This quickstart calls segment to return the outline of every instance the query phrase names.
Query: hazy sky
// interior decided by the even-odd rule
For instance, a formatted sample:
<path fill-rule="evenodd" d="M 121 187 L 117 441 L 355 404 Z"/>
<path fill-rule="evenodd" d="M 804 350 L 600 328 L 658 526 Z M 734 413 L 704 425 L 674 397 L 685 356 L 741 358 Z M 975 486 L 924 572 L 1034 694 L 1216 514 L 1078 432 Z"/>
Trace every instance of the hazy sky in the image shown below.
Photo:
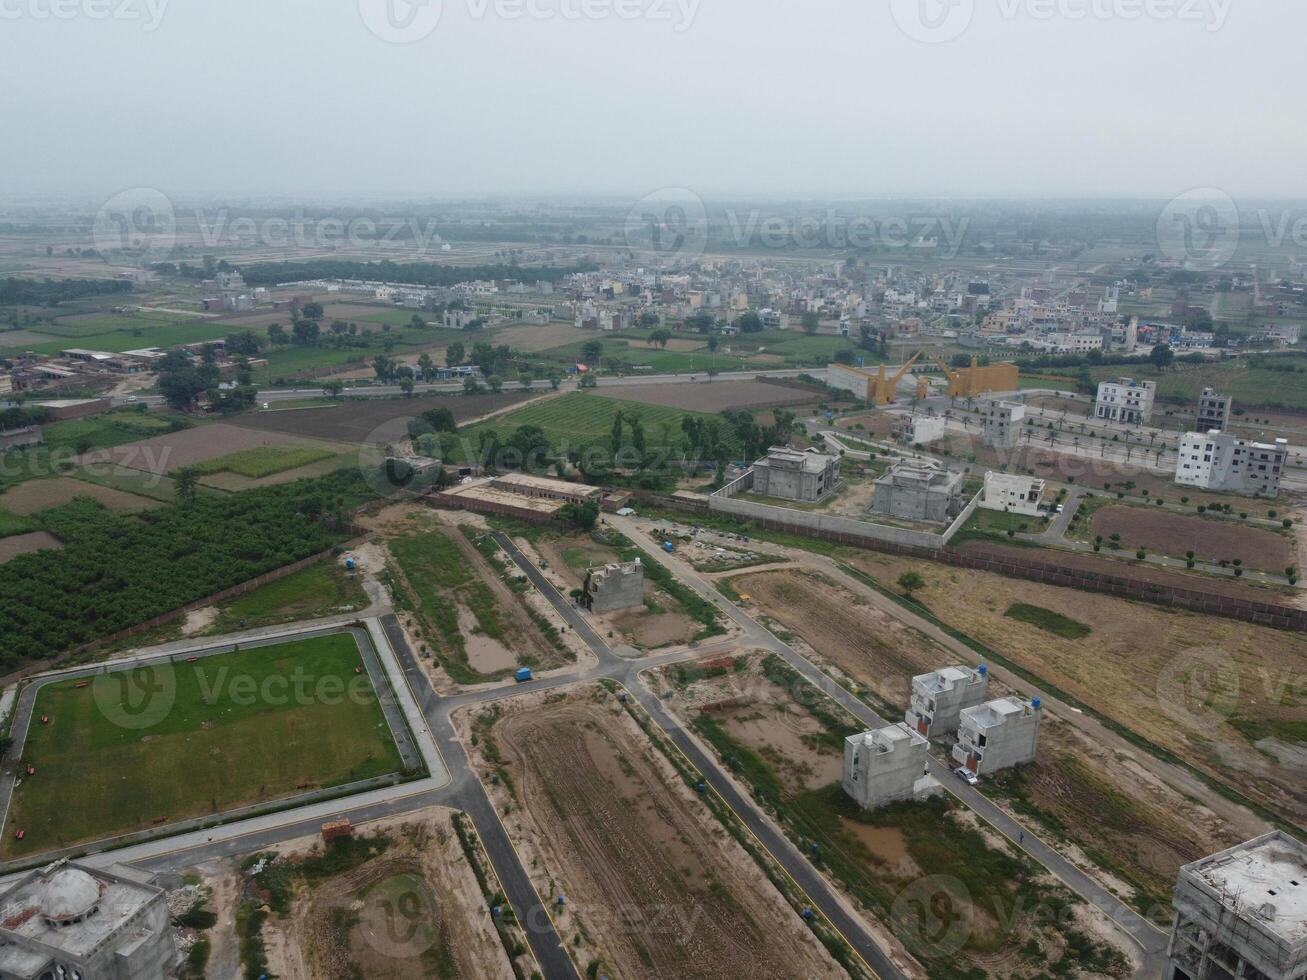
<path fill-rule="evenodd" d="M 445 0 L 410 9 L 405 0 L 319 0 L 0 0 L 0 193 L 111 193 L 143 185 L 173 193 L 397 194 L 642 193 L 674 184 L 705 194 L 1171 196 L 1193 187 L 1216 186 L 1236 196 L 1304 196 L 1306 78 L 1295 53 L 1307 31 L 1304 0 L 973 0 L 723 0 Z M 395 44 L 377 36 L 393 32 L 421 40 Z"/>

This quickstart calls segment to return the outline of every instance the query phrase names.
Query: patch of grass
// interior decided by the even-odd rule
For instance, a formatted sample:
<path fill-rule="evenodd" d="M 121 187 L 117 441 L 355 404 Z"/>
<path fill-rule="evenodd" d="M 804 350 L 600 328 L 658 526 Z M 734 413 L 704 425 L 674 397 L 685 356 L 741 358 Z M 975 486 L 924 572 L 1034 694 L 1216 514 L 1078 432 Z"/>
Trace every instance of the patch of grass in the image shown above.
<path fill-rule="evenodd" d="M 1050 610 L 1029 604 L 1017 603 L 1007 609 L 1005 616 L 1034 626 L 1061 637 L 1074 640 L 1084 638 L 1092 633 L 1091 627 Z"/>
<path fill-rule="evenodd" d="M 24 841 L 6 841 L 11 854 L 20 855 L 148 828 L 160 817 L 170 822 L 296 794 L 300 785 L 327 787 L 400 771 L 400 758 L 367 675 L 354 673 L 361 660 L 352 634 L 333 635 L 203 658 L 194 663 L 175 663 L 169 668 L 117 672 L 82 688 L 71 680 L 45 686 L 37 696 L 34 716 L 49 716 L 49 724 L 33 723 L 21 758 L 39 769 L 16 791 L 9 820 L 28 832 Z M 80 787 L 75 800 L 65 792 L 69 784 Z M 145 705 L 147 714 L 135 714 L 131 705 Z"/>
<path fill-rule="evenodd" d="M 29 533 L 41 530 L 41 523 L 32 517 L 19 515 L 0 509 L 0 538 Z"/>
<path fill-rule="evenodd" d="M 335 451 L 326 447 L 314 446 L 263 446 L 242 450 L 197 464 L 194 469 L 203 474 L 230 472 L 253 479 L 265 477 L 295 469 L 336 455 Z"/>
<path fill-rule="evenodd" d="M 299 571 L 219 605 L 217 617 L 208 633 L 226 633 L 239 629 L 252 628 L 326 617 L 344 611 L 360 610 L 367 607 L 369 600 L 357 577 L 352 579 L 338 561 L 322 560 Z"/>

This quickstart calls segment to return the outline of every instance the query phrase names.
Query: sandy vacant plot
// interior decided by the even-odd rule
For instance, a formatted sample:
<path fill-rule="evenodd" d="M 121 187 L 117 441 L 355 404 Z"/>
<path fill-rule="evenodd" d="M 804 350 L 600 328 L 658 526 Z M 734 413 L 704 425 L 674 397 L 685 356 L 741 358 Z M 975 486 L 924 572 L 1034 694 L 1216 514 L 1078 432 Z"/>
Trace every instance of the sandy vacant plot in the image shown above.
<path fill-rule="evenodd" d="M 170 473 L 180 468 L 215 459 L 243 450 L 267 446 L 293 446 L 300 441 L 289 436 L 226 423 L 215 423 L 210 425 L 203 425 L 108 449 L 94 451 L 81 458 L 83 462 L 116 463 L 130 468 L 158 473 Z"/>
<path fill-rule="evenodd" d="M 712 413 L 716 413 L 734 409 L 793 405 L 815 402 L 823 396 L 815 389 L 805 389 L 759 381 L 707 381 L 690 383 L 626 385 L 605 387 L 602 392 L 605 397 L 617 400 L 634 401 L 651 405 Z"/>
<path fill-rule="evenodd" d="M 47 532 L 42 531 L 0 538 L 0 565 L 22 555 L 46 549 L 61 549 L 64 545 L 56 538 Z"/>
<path fill-rule="evenodd" d="M 123 491 L 66 477 L 52 479 L 29 481 L 12 488 L 0 496 L 0 508 L 24 516 L 69 502 L 80 497 L 92 497 L 110 510 L 121 513 L 135 513 L 161 506 L 162 502 Z"/>
<path fill-rule="evenodd" d="M 1295 549 L 1290 539 L 1271 530 L 1240 525 L 1228 520 L 1193 517 L 1166 512 L 1159 508 L 1108 506 L 1096 511 L 1093 521 L 1093 534 L 1107 538 L 1119 533 L 1122 547 L 1127 550 L 1141 548 L 1174 556 L 1182 556 L 1192 550 L 1199 560 L 1216 561 L 1240 559 L 1246 567 L 1280 573 L 1295 562 Z"/>
<path fill-rule="evenodd" d="M 505 344 L 523 353 L 532 353 L 553 349 L 594 337 L 593 331 L 580 330 L 571 325 L 562 323 L 551 323 L 540 325 L 511 326 L 493 331 L 493 340 L 495 344 Z"/>
<path fill-rule="evenodd" d="M 231 423 L 244 429 L 344 442 L 353 445 L 379 445 L 404 438 L 407 434 L 407 421 L 437 407 L 447 407 L 458 421 L 478 418 L 525 400 L 531 393 L 514 392 L 497 394 L 398 399 L 351 400 L 327 407 L 257 411 L 235 417 Z"/>
<path fill-rule="evenodd" d="M 508 819 L 509 833 L 526 855 L 524 862 L 544 895 L 564 893 L 568 902 L 555 919 L 565 943 L 580 958 L 592 942 L 593 956 L 629 977 L 839 977 L 845 975 L 765 878 L 750 856 L 727 834 L 608 693 L 592 686 L 544 705 L 514 703 L 493 728 L 493 738 L 509 763 L 518 804 Z"/>

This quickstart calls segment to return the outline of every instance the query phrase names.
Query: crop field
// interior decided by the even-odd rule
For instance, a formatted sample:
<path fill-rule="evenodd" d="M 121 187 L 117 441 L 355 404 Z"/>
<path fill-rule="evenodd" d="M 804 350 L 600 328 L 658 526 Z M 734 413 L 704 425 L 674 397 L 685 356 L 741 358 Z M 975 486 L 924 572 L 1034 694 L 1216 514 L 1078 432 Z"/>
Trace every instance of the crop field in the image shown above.
<path fill-rule="evenodd" d="M 38 521 L 31 520 L 28 516 L 9 510 L 0 509 L 0 534 L 0 538 L 33 532 L 41 529 Z M 12 504 L 12 500 L 6 501 L 6 495 L 0 495 L 0 508 L 4 507 L 8 503 Z"/>
<path fill-rule="evenodd" d="M 243 595 L 219 604 L 212 622 L 206 632 L 218 634 L 285 623 L 312 620 L 348 611 L 363 610 L 370 602 L 358 578 L 348 576 L 341 562 L 323 560 Z"/>
<path fill-rule="evenodd" d="M 224 422 L 220 422 L 169 433 L 149 439 L 96 451 L 95 460 L 156 473 L 171 473 L 181 468 L 199 465 L 252 450 L 302 448 L 302 442 L 276 432 L 268 432 Z"/>
<path fill-rule="evenodd" d="M 112 314 L 95 313 L 58 317 L 53 322 L 37 327 L 38 332 L 62 338 L 84 338 L 126 331 L 155 329 L 165 325 L 181 322 L 177 317 L 157 316 L 142 314 Z"/>
<path fill-rule="evenodd" d="M 1199 561 L 1215 562 L 1240 560 L 1244 567 L 1282 574 L 1286 568 L 1296 564 L 1296 550 L 1291 537 L 1266 528 L 1242 525 L 1234 520 L 1189 516 L 1146 507 L 1105 506 L 1093 513 L 1092 534 L 1110 540 L 1113 535 L 1120 535 L 1119 546 L 1128 553 L 1138 549 L 1182 558 L 1191 550 Z M 1263 502 L 1248 501 L 1247 506 L 1261 506 Z"/>
<path fill-rule="evenodd" d="M 33 480 L 13 487 L 0 495 L 0 507 L 15 514 L 26 516 L 67 503 L 79 497 L 87 497 L 95 500 L 110 510 L 120 513 L 135 513 L 161 506 L 160 501 L 69 477 L 58 477 L 53 479 Z"/>
<path fill-rule="evenodd" d="M 708 413 L 637 403 L 581 392 L 574 392 L 534 404 L 460 431 L 460 451 L 469 454 L 475 453 L 481 431 L 497 430 L 504 439 L 520 426 L 539 426 L 549 439 L 551 448 L 557 450 L 563 447 L 578 448 L 594 445 L 609 446 L 616 414 L 621 411 L 627 420 L 639 418 L 644 430 L 646 443 L 650 448 L 682 446 L 686 440 L 681 425 L 685 416 L 709 419 L 717 417 Z M 724 430 L 723 436 L 731 452 L 740 452 L 729 432 Z"/>
<path fill-rule="evenodd" d="M 1195 401 L 1204 387 L 1213 387 L 1234 399 L 1236 407 L 1247 408 L 1257 407 L 1307 410 L 1307 356 L 1299 352 L 1264 356 L 1251 356 L 1223 363 L 1205 364 L 1176 363 L 1161 373 L 1150 364 L 1130 365 L 1128 372 L 1121 366 L 1090 368 L 1090 375 L 1094 383 L 1125 373 L 1143 380 L 1155 380 L 1158 385 L 1157 395 L 1160 401 L 1178 400 L 1188 404 Z"/>
<path fill-rule="evenodd" d="M 255 479 L 299 468 L 335 455 L 335 450 L 324 446 L 261 446 L 243 450 L 198 464 L 197 469 L 204 474 L 228 472 Z"/>
<path fill-rule="evenodd" d="M 632 401 L 647 405 L 683 409 L 700 412 L 717 413 L 735 409 L 774 407 L 813 403 L 824 397 L 824 393 L 815 389 L 807 391 L 790 386 L 757 381 L 714 381 L 710 383 L 626 385 L 604 389 L 604 397 L 620 401 Z"/>
<path fill-rule="evenodd" d="M 72 337 L 59 338 L 51 335 L 48 343 L 20 345 L 17 349 L 53 354 L 70 347 L 79 347 L 115 353 L 145 347 L 170 347 L 183 344 L 222 339 L 232 332 L 230 324 L 217 320 L 190 320 L 182 322 L 143 321 L 139 325 L 125 329 L 121 328 L 93 334 L 80 333 Z M 6 341 L 0 334 L 0 345 Z M 1 350 L 14 348 L 0 346 Z"/>
<path fill-rule="evenodd" d="M 0 538 L 0 566 L 20 556 L 44 550 L 62 548 L 63 544 L 55 537 L 46 531 L 32 531 L 34 532 L 13 534 Z"/>
<path fill-rule="evenodd" d="M 578 972 L 637 978 L 707 976 L 832 978 L 845 976 L 740 845 L 728 836 L 625 712 L 602 689 L 590 687 L 538 704 L 511 703 L 502 717 L 477 724 L 509 777 L 514 805 L 506 824 L 516 846 L 540 857 L 528 866 L 541 895 L 566 894 L 568 903 L 554 916 L 559 933 L 578 961 Z"/>
<path fill-rule="evenodd" d="M 176 429 L 188 427 L 192 423 L 178 416 L 129 410 L 111 412 L 90 418 L 69 420 L 52 423 L 42 427 L 46 446 L 50 449 L 71 448 L 78 452 L 107 447 L 157 435 Z"/>
<path fill-rule="evenodd" d="M 28 831 L 23 842 L 6 835 L 7 853 L 17 856 L 150 828 L 160 816 L 170 822 L 297 794 L 300 786 L 327 787 L 399 771 L 399 755 L 368 677 L 354 673 L 361 660 L 353 635 L 333 635 L 203 658 L 196 662 L 101 675 L 85 688 L 70 680 L 47 685 L 39 692 L 21 760 L 38 769 L 15 792 L 6 826 Z M 71 798 L 66 787 L 79 787 Z"/>
<path fill-rule="evenodd" d="M 1128 602 L 1104 595 L 1010 579 L 994 574 L 884 556 L 858 555 L 849 563 L 890 591 L 902 573 L 915 570 L 927 583 L 915 596 L 939 620 L 974 639 L 1035 678 L 1035 684 L 1081 702 L 1126 730 L 1232 787 L 1249 798 L 1298 822 L 1307 817 L 1307 786 L 1286 763 L 1307 748 L 1301 705 L 1303 676 L 1307 676 L 1307 637 L 1231 620 Z M 1045 629 L 1044 625 L 1006 616 L 1014 604 L 1026 604 L 1092 628 L 1090 635 L 1073 638 Z M 875 684 L 864 672 L 850 675 Z M 784 620 L 783 607 L 772 614 Z"/>
<path fill-rule="evenodd" d="M 525 392 L 402 399 L 373 399 L 341 402 L 330 407 L 257 411 L 232 418 L 231 423 L 244 428 L 290 435 L 324 439 L 352 445 L 379 444 L 399 439 L 406 435 L 406 422 L 434 408 L 447 407 L 458 421 L 480 417 L 509 407 L 531 396 Z"/>
<path fill-rule="evenodd" d="M 858 721 L 820 693 L 774 654 L 668 667 L 660 671 L 659 690 L 668 706 L 701 737 L 797 844 L 816 842 L 820 848 L 813 859 L 857 905 L 885 923 L 932 976 L 967 976 L 969 970 L 1017 978 L 1038 976 L 1050 965 L 1055 973 L 1077 967 L 1102 976 L 1124 958 L 1083 932 L 1080 922 L 1032 922 L 1016 916 L 1010 923 L 992 915 L 997 909 L 1066 905 L 1072 898 L 1022 855 L 977 830 L 964 807 L 940 800 L 892 805 L 869 812 L 861 811 L 840 786 L 844 737 L 863 730 Z M 937 951 L 929 938 L 895 920 L 897 899 L 923 877 L 946 876 L 964 887 L 935 899 L 956 902 L 951 913 L 970 920 L 972 931 L 960 950 Z"/>

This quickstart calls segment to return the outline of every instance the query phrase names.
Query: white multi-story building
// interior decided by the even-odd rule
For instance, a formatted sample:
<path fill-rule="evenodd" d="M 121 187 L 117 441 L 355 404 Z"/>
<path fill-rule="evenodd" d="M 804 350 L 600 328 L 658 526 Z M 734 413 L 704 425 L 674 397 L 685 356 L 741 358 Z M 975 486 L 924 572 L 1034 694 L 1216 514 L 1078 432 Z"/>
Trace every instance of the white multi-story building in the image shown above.
<path fill-rule="evenodd" d="M 1128 424 L 1146 425 L 1151 418 L 1156 392 L 1156 383 L 1151 381 L 1139 381 L 1128 378 L 1120 378 L 1099 384 L 1095 408 L 1095 418 Z"/>
<path fill-rule="evenodd" d="M 845 741 L 842 785 L 846 793 L 865 810 L 900 801 L 924 798 L 940 790 L 938 782 L 928 775 L 928 743 L 926 738 L 902 722 L 876 730 L 849 736 Z"/>
<path fill-rule="evenodd" d="M 1040 516 L 1040 504 L 1045 488 L 1045 481 L 1034 477 L 990 471 L 985 476 L 984 493 L 979 506 L 985 509 L 1034 516 Z"/>
<path fill-rule="evenodd" d="M 1195 432 L 1205 433 L 1215 430 L 1225 431 L 1229 429 L 1232 410 L 1232 399 L 1216 392 L 1212 387 L 1206 387 L 1202 392 L 1199 399 Z"/>
<path fill-rule="evenodd" d="M 1018 446 L 1026 414 L 1026 406 L 1022 403 L 995 399 L 987 402 L 983 411 L 984 441 L 986 445 L 997 448 L 1014 448 Z"/>
<path fill-rule="evenodd" d="M 1271 498 L 1278 497 L 1281 476 L 1288 458 L 1288 441 L 1278 438 L 1274 444 L 1248 441 L 1227 433 L 1214 430 L 1205 434 L 1196 432 L 1184 434 L 1180 441 L 1175 481 L 1178 485 Z"/>
<path fill-rule="evenodd" d="M 962 709 L 975 706 L 985 701 L 987 694 L 988 669 L 983 664 L 976 668 L 955 665 L 912 678 L 910 706 L 905 715 L 906 724 L 926 738 L 951 734 L 957 730 Z"/>
<path fill-rule="evenodd" d="M 1035 698 L 1028 704 L 1012 698 L 1001 698 L 960 711 L 958 739 L 952 753 L 955 761 L 979 776 L 1035 760 L 1039 723 L 1042 712 L 1040 699 Z"/>

